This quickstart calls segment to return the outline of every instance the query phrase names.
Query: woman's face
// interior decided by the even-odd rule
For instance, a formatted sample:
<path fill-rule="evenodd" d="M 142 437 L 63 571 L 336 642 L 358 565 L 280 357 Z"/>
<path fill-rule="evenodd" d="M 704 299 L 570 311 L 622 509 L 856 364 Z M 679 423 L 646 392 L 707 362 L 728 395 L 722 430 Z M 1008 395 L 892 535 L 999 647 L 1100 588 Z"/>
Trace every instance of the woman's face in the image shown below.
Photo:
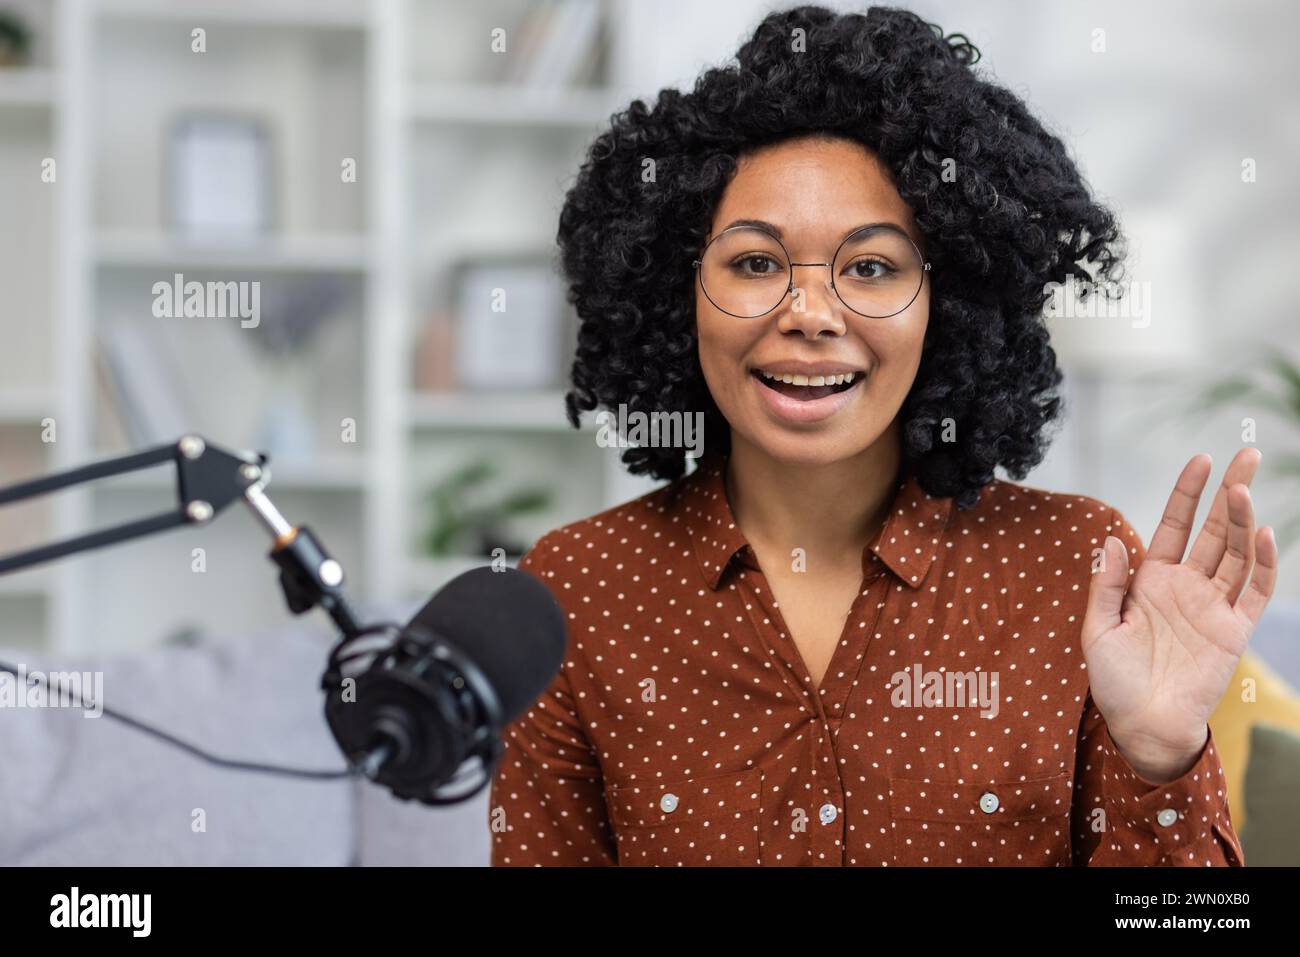
<path fill-rule="evenodd" d="M 695 281 L 697 332 L 700 360 L 709 391 L 733 431 L 732 440 L 747 442 L 775 459 L 806 465 L 830 464 L 862 453 L 882 436 L 896 417 L 919 368 L 929 309 L 929 280 L 924 272 L 916 278 L 920 291 L 904 310 L 884 318 L 869 318 L 847 307 L 830 286 L 831 266 L 793 266 L 794 295 L 786 295 L 775 309 L 756 318 L 736 318 L 713 303 L 721 298 L 733 313 L 751 314 L 758 310 L 730 308 L 732 301 L 716 294 L 724 284 L 743 300 L 753 289 L 782 287 L 785 267 L 764 258 L 773 247 L 756 232 L 745 232 L 743 241 L 710 258 L 711 269 Z M 893 223 L 920 248 L 921 240 L 909 209 L 891 183 L 887 171 L 865 147 L 850 141 L 809 138 L 786 141 L 743 156 L 718 205 L 707 241 L 738 220 L 761 221 L 773 226 L 793 263 L 830 263 L 845 237 L 868 224 Z M 883 230 L 867 234 L 884 238 L 846 248 L 836 266 L 836 284 L 856 306 L 872 302 L 895 269 L 909 264 L 882 262 L 911 247 Z M 774 381 L 771 376 L 806 376 L 821 386 Z M 829 385 L 826 377 L 850 374 L 853 380 Z M 887 310 L 867 307 L 858 311 L 879 313 Z"/>

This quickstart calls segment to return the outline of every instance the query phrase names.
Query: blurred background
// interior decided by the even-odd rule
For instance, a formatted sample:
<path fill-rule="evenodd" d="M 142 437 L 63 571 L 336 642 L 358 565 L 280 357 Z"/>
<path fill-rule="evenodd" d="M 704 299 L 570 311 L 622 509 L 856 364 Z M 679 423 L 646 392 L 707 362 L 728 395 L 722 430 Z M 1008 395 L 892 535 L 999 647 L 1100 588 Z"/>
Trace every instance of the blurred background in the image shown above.
<path fill-rule="evenodd" d="M 451 576 L 501 550 L 513 560 L 543 532 L 653 488 L 623 473 L 616 453 L 564 422 L 562 400 L 575 326 L 555 269 L 554 237 L 560 203 L 589 143 L 614 111 L 730 59 L 764 13 L 783 4 L 718 0 L 0 0 L 0 485 L 198 433 L 223 446 L 271 453 L 271 497 L 292 522 L 310 525 L 350 572 L 352 594 L 365 609 L 411 609 Z M 1214 455 L 1213 483 L 1242 444 L 1265 452 L 1253 489 L 1258 514 L 1277 528 L 1284 554 L 1273 629 L 1258 649 L 1276 672 L 1300 682 L 1294 609 L 1300 590 L 1292 545 L 1300 530 L 1300 377 L 1297 326 L 1300 115 L 1293 102 L 1300 75 L 1292 44 L 1300 10 L 1286 2 L 918 2 L 907 6 L 981 48 L 981 66 L 1022 96 L 1068 144 L 1096 193 L 1118 211 L 1132 245 L 1131 272 L 1148 311 L 1143 317 L 1053 319 L 1069 413 L 1047 459 L 1026 484 L 1097 497 L 1119 508 L 1148 541 L 1181 466 L 1198 450 Z M 239 508 L 207 528 L 184 530 L 0 578 L 0 647 L 31 660 L 131 660 L 147 673 L 155 657 L 291 627 L 259 527 Z M 0 554 L 153 513 L 173 501 L 168 469 L 0 510 Z M 259 283 L 259 320 L 159 314 L 159 287 L 188 283 Z M 305 665 L 329 634 L 323 620 L 303 624 Z M 304 684 L 302 671 L 286 662 L 284 694 Z M 495 291 L 505 289 L 509 311 L 493 310 Z"/>

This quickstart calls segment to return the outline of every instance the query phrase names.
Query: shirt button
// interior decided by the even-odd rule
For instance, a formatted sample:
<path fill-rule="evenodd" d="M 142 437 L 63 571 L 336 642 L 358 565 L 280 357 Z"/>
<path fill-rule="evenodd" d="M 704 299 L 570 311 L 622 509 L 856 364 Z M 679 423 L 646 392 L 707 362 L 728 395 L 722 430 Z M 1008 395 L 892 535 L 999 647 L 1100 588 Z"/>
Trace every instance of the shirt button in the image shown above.
<path fill-rule="evenodd" d="M 1166 808 L 1159 811 L 1156 816 L 1157 823 L 1163 827 L 1168 827 L 1174 824 L 1178 819 L 1178 815 L 1175 809 Z"/>
<path fill-rule="evenodd" d="M 660 807 L 663 812 L 670 813 L 674 811 L 678 805 L 678 797 L 670 792 L 663 795 L 660 802 Z"/>
<path fill-rule="evenodd" d="M 993 792 L 987 792 L 979 798 L 979 805 L 982 811 L 987 814 L 991 814 L 997 811 L 1000 805 L 998 797 Z"/>
<path fill-rule="evenodd" d="M 837 818 L 837 809 L 832 803 L 825 803 L 819 810 L 819 818 L 822 824 L 826 825 L 831 823 Z"/>

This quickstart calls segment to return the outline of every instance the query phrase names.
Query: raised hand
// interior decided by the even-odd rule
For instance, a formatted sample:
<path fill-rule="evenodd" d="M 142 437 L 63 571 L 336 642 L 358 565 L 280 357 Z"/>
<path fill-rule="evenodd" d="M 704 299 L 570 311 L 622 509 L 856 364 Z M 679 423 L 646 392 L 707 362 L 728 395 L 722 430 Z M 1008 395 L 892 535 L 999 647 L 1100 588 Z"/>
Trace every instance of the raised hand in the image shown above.
<path fill-rule="evenodd" d="M 1198 454 L 1183 468 L 1140 568 L 1130 577 L 1127 550 L 1117 537 L 1106 538 L 1104 567 L 1093 575 L 1081 637 L 1094 702 L 1105 719 L 1112 738 L 1138 775 L 1155 784 L 1177 779 L 1193 765 L 1207 738 L 1208 720 L 1224 692 L 1254 628 L 1272 594 L 1277 576 L 1278 551 L 1271 527 L 1256 528 L 1249 487 L 1262 457 L 1256 448 L 1239 451 L 1227 469 L 1202 529 L 1184 558 L 1197 507 L 1211 470 L 1210 455 Z"/>

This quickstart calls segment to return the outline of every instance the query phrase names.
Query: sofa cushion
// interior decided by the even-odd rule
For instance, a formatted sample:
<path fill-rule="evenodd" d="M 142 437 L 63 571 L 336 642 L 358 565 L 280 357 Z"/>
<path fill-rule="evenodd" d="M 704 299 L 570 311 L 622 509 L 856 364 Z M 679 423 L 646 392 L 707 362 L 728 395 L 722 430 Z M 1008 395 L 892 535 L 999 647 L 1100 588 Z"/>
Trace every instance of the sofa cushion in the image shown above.
<path fill-rule="evenodd" d="M 1248 866 L 1300 866 L 1300 831 L 1295 824 L 1294 810 L 1296 795 L 1300 793 L 1300 734 L 1296 730 L 1257 723 L 1251 730 L 1250 758 L 1245 781 L 1245 803 L 1249 817 L 1240 834 Z"/>
<path fill-rule="evenodd" d="M 89 719 L 77 710 L 0 707 L 0 863 L 42 865 L 346 865 L 354 859 L 353 780 L 311 781 L 220 769 L 103 716 Z M 32 670 L 101 671 L 104 703 L 224 757 L 313 768 L 343 768 L 343 762 L 323 718 L 319 678 L 331 639 L 323 623 L 296 622 L 251 637 L 201 641 L 191 647 L 164 647 L 114 658 L 58 659 L 17 650 L 0 651 L 0 660 Z"/>
<path fill-rule="evenodd" d="M 1253 647 L 1243 655 L 1223 696 L 1209 720 L 1228 786 L 1229 808 L 1234 827 L 1239 829 L 1248 821 L 1249 809 L 1244 799 L 1245 777 L 1250 750 L 1250 730 L 1257 723 L 1264 722 L 1300 730 L 1300 697 L 1254 652 Z"/>

